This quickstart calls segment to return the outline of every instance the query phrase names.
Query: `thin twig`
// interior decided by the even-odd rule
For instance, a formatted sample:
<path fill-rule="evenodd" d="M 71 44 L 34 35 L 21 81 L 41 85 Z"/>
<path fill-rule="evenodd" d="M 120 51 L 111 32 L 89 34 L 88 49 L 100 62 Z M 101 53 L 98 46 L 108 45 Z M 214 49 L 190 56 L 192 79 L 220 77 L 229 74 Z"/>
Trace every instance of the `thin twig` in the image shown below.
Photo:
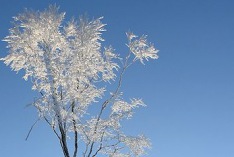
<path fill-rule="evenodd" d="M 30 135 L 33 128 L 40 119 L 38 118 L 31 127 L 25 139 L 27 141 Z"/>
<path fill-rule="evenodd" d="M 45 120 L 49 125 L 52 129 L 55 134 L 56 134 L 57 138 L 61 141 L 61 137 L 59 136 L 54 127 L 54 124 L 53 126 L 45 116 L 44 118 Z"/>

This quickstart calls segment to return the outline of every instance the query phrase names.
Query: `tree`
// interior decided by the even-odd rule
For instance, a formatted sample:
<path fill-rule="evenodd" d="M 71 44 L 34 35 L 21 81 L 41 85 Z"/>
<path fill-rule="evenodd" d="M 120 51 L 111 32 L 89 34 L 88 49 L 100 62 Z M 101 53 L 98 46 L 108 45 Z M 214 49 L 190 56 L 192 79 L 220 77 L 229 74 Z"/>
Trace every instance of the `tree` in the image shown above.
<path fill-rule="evenodd" d="M 65 13 L 59 13 L 57 6 L 49 6 L 49 8 L 43 11 L 26 11 L 13 18 L 13 26 L 9 31 L 9 36 L 5 37 L 4 41 L 8 42 L 9 53 L 6 57 L 1 59 L 15 71 L 19 71 L 22 69 L 26 74 L 22 77 L 26 80 L 30 79 L 32 83 L 32 89 L 37 90 L 40 94 L 39 98 L 32 103 L 39 113 L 39 118 L 45 120 L 49 125 L 59 140 L 63 153 L 65 157 L 76 157 L 79 153 L 86 157 L 93 157 L 99 154 L 114 157 L 120 157 L 139 156 L 145 154 L 145 149 L 150 147 L 150 143 L 148 139 L 142 135 L 135 137 L 125 135 L 121 129 L 121 121 L 132 117 L 134 109 L 145 105 L 141 99 L 130 99 L 130 101 L 123 100 L 122 96 L 121 87 L 123 76 L 127 68 L 138 60 L 142 63 L 150 58 L 157 59 L 157 51 L 153 45 L 148 43 L 145 36 L 138 37 L 132 33 L 126 33 L 128 40 L 129 53 L 123 58 L 116 54 L 111 46 L 106 48 L 101 45 L 103 40 L 101 37 L 105 25 L 101 23 L 101 18 L 89 20 L 85 17 L 81 17 L 77 20 L 73 19 L 68 22 L 64 22 Z M 96 114 L 92 112 L 88 114 L 93 105 L 98 105 L 100 109 Z M 68 137 L 74 141 L 74 148 L 69 149 L 68 142 Z M 110 85 L 117 88 L 110 93 L 109 89 Z"/>

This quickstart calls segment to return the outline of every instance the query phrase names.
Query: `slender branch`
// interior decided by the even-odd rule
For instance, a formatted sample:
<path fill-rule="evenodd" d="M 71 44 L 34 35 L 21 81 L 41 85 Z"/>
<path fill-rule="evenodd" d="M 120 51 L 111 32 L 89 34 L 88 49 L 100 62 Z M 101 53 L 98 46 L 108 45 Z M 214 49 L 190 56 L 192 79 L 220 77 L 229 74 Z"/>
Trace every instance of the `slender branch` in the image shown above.
<path fill-rule="evenodd" d="M 98 153 L 103 147 L 102 148 L 103 143 L 101 142 L 103 142 L 103 138 L 105 133 L 105 131 L 103 131 L 102 136 L 100 141 L 100 145 L 96 152 L 95 151 L 94 155 L 91 156 L 94 157 L 98 154 Z M 105 129 L 104 128 L 104 130 L 105 130 Z"/>
<path fill-rule="evenodd" d="M 122 71 L 121 71 L 117 87 L 115 91 L 111 96 L 110 98 L 105 101 L 104 102 L 102 105 L 100 112 L 99 112 L 97 120 L 95 125 L 94 134 L 96 134 L 97 127 L 99 123 L 101 116 L 103 112 L 106 107 L 112 100 L 113 99 L 118 95 L 120 89 L 122 84 L 123 76 L 126 70 L 132 63 L 130 63 L 129 65 L 128 60 L 130 57 L 131 53 L 130 51 L 126 58 L 125 63 L 124 63 Z M 90 149 L 88 157 L 90 157 L 91 154 L 93 150 L 94 142 L 95 141 L 93 141 L 90 147 Z"/>
<path fill-rule="evenodd" d="M 31 127 L 25 139 L 27 142 L 27 138 L 28 139 L 33 128 L 40 119 L 38 118 Z"/>
<path fill-rule="evenodd" d="M 76 157 L 77 156 L 78 146 L 78 134 L 76 124 L 76 122 L 74 118 L 72 119 L 73 123 L 74 133 L 75 134 L 74 141 L 74 148 L 75 146 L 74 150 L 73 157 Z M 72 112 L 74 115 L 74 111 L 75 103 L 73 100 L 72 107 Z"/>
<path fill-rule="evenodd" d="M 94 155 L 91 156 L 94 157 L 95 157 L 102 148 L 102 143 L 101 145 L 97 151 L 96 151 Z"/>
<path fill-rule="evenodd" d="M 86 148 L 84 154 L 83 152 L 83 157 L 85 157 L 88 150 L 88 148 L 90 144 L 90 139 L 89 141 L 86 145 Z"/>
<path fill-rule="evenodd" d="M 90 149 L 88 156 L 89 157 L 90 157 L 91 154 L 93 150 L 94 142 L 94 140 L 91 144 Z"/>
<path fill-rule="evenodd" d="M 53 126 L 45 116 L 44 118 L 45 120 L 49 125 L 52 129 L 55 134 L 60 141 L 61 141 L 61 138 L 56 131 L 54 127 L 54 124 Z"/>

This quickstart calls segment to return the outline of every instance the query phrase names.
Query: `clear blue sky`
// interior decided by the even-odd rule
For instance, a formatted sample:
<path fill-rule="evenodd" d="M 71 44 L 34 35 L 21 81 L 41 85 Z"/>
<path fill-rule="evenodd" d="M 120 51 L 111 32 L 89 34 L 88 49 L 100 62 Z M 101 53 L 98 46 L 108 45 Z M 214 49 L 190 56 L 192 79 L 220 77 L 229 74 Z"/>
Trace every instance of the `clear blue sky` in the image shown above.
<path fill-rule="evenodd" d="M 3 39 L 8 33 L 12 17 L 23 11 L 23 8 L 44 9 L 50 4 L 60 5 L 61 11 L 67 11 L 66 18 L 73 16 L 77 17 L 81 14 L 86 13 L 91 17 L 105 16 L 103 22 L 107 24 L 106 31 L 103 36 L 106 40 L 105 45 L 111 44 L 119 53 L 123 53 L 126 49 L 125 45 L 126 41 L 125 32 L 130 30 L 137 34 L 148 34 L 150 41 L 154 43 L 159 50 L 160 60 L 148 62 L 145 66 L 138 64 L 131 68 L 125 76 L 124 90 L 127 97 L 141 97 L 149 107 L 137 111 L 134 118 L 127 123 L 126 131 L 132 134 L 143 133 L 151 139 L 154 147 L 149 152 L 149 157 L 234 157 L 234 8 L 234 0 L 109 0 L 61 0 L 57 1 L 47 0 L 0 0 L 0 38 Z M 30 83 L 23 80 L 21 74 L 17 75 L 4 65 L 0 63 L 0 150 L 0 156 L 9 157 L 62 157 L 58 142 L 49 127 L 43 122 L 39 122 L 33 131 L 28 141 L 23 141 L 29 129 L 37 118 L 35 108 L 23 108 L 32 101 L 36 94 L 31 91 Z M 7 55 L 6 43 L 0 42 L 0 57 Z"/>

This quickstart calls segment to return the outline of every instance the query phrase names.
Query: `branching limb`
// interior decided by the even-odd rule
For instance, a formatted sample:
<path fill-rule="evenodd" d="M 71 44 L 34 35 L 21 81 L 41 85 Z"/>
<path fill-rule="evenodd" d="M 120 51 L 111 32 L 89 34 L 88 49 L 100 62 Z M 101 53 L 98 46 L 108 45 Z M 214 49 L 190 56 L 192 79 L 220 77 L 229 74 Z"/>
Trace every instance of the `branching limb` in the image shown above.
<path fill-rule="evenodd" d="M 85 157 L 87 153 L 90 143 L 90 141 L 86 144 L 86 148 L 83 154 L 83 157 Z"/>
<path fill-rule="evenodd" d="M 96 152 L 95 151 L 94 155 L 91 156 L 94 157 L 95 157 L 98 153 L 103 147 L 103 140 L 105 132 L 106 131 L 103 131 L 102 136 L 100 141 L 100 145 Z"/>
<path fill-rule="evenodd" d="M 62 145 L 62 149 L 65 157 L 70 157 L 67 145 L 66 136 L 66 132 L 65 132 L 62 124 L 61 123 L 57 124 L 59 125 L 59 129 L 61 136 L 61 140 L 60 140 Z"/>
<path fill-rule="evenodd" d="M 130 58 L 131 53 L 130 51 L 126 58 L 125 62 L 123 66 L 123 68 L 120 74 L 118 83 L 117 87 L 115 91 L 111 96 L 110 98 L 105 101 L 104 102 L 102 105 L 100 112 L 99 112 L 97 120 L 95 125 L 94 134 L 96 134 L 97 128 L 102 114 L 107 105 L 118 95 L 120 89 L 122 84 L 123 76 L 126 70 L 132 63 L 128 63 L 128 59 Z M 91 153 L 92 153 L 94 144 L 95 142 L 93 141 L 90 147 L 90 149 L 88 157 L 90 157 Z"/>

